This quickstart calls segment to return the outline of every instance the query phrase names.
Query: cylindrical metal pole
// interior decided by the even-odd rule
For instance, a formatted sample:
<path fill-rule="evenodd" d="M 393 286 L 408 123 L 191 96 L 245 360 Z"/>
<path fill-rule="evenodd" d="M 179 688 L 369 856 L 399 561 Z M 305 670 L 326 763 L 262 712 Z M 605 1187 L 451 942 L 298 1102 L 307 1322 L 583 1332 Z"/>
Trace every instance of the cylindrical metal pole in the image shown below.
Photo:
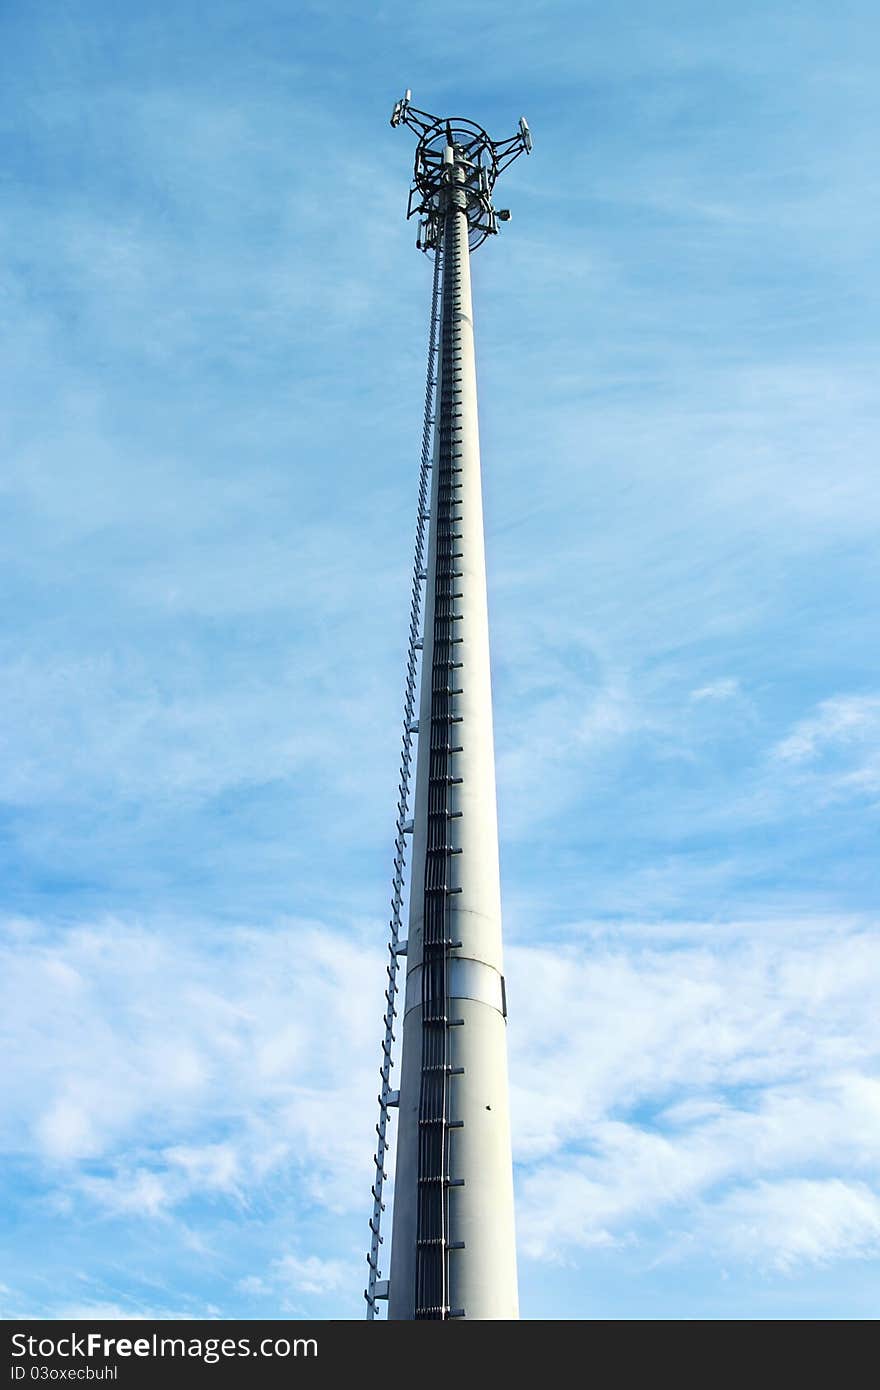
<path fill-rule="evenodd" d="M 495 780 L 482 501 L 466 197 L 455 150 L 449 145 L 444 156 L 441 354 L 434 460 L 413 842 L 413 865 L 389 1299 L 391 1319 L 435 1318 L 510 1319 L 518 1317 Z"/>

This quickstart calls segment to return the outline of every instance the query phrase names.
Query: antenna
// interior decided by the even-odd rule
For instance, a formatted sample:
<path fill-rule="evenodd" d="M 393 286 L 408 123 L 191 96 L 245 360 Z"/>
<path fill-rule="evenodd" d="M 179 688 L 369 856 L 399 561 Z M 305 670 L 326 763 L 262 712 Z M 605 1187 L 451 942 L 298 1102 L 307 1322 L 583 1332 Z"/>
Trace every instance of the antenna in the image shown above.
<path fill-rule="evenodd" d="M 407 208 L 407 217 L 420 216 L 426 229 L 419 233 L 418 248 L 430 252 L 436 249 L 442 212 L 440 193 L 444 179 L 449 177 L 444 155 L 445 148 L 453 147 L 468 220 L 469 248 L 474 251 L 489 235 L 497 234 L 497 214 L 492 202 L 492 194 L 497 177 L 522 153 L 532 153 L 532 136 L 525 118 L 521 116 L 517 134 L 504 141 L 493 141 L 481 126 L 462 118 L 440 118 L 411 106 L 411 91 L 407 90 L 403 98 L 395 104 L 390 122 L 393 127 L 405 124 L 418 135 L 413 181 Z"/>

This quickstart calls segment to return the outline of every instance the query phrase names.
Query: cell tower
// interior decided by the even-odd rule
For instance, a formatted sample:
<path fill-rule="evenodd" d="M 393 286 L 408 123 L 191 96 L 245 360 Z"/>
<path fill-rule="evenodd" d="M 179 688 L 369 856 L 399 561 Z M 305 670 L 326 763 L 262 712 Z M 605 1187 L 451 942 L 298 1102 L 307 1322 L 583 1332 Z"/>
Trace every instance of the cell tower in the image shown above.
<path fill-rule="evenodd" d="M 391 126 L 406 125 L 419 137 L 407 217 L 418 217 L 417 247 L 434 256 L 434 265 L 396 840 L 381 1089 L 366 1300 L 369 1320 L 387 1298 L 390 1319 L 516 1319 L 518 1310 L 507 1070 L 506 1020 L 481 479 L 469 256 L 511 214 L 492 205 L 495 180 L 532 142 L 525 119 L 512 139 L 496 142 L 471 120 L 439 118 L 412 107 L 409 90 L 393 110 Z M 390 1111 L 399 1114 L 390 1278 L 380 1278 L 381 1221 Z M 407 960 L 400 1089 L 392 1090 L 390 1077 L 400 962 Z M 401 933 L 406 837 L 413 838 L 408 940 Z M 410 818 L 410 773 L 417 738 L 416 787 Z M 414 716 L 420 650 L 421 684 L 418 718 Z M 424 587 L 424 630 L 419 630 Z"/>

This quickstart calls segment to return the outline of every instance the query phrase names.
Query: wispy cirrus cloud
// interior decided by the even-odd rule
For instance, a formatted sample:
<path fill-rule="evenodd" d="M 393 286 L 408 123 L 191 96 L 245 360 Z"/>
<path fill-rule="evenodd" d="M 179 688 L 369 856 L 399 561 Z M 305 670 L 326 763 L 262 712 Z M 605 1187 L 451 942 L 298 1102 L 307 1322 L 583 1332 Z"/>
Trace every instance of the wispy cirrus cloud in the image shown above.
<path fill-rule="evenodd" d="M 722 677 L 691 692 L 691 700 L 698 702 L 709 700 L 725 700 L 733 698 L 739 694 L 739 682 L 733 677 Z"/>
<path fill-rule="evenodd" d="M 880 697 L 873 695 L 841 695 L 820 702 L 816 712 L 797 723 L 794 729 L 775 748 L 774 753 L 781 761 L 796 764 L 807 764 L 827 753 L 868 750 L 872 752 L 880 741 Z"/>
<path fill-rule="evenodd" d="M 844 1182 L 834 1178 L 825 1180 L 786 1179 L 776 1182 L 760 1182 L 751 1188 L 732 1192 L 720 1205 L 707 1224 L 722 1257 L 732 1252 L 737 1257 L 794 1276 L 802 1265 L 827 1266 L 841 1260 L 869 1260 L 880 1254 L 880 1195 L 875 1189 L 860 1181 Z"/>
<path fill-rule="evenodd" d="M 869 924 L 773 920 L 716 927 L 596 928 L 588 947 L 561 941 L 555 954 L 523 948 L 511 954 L 512 1042 L 517 1151 L 521 1164 L 519 1220 L 524 1250 L 538 1259 L 563 1259 L 579 1249 L 646 1240 L 645 1227 L 692 1232 L 691 1254 L 717 1247 L 728 1260 L 746 1256 L 746 1241 L 723 1212 L 746 1208 L 791 1179 L 854 1185 L 875 1194 L 880 1183 L 880 1034 L 864 982 L 880 978 L 878 940 Z M 798 1231 L 780 1219 L 778 1249 L 770 1237 L 751 1253 L 776 1268 L 792 1267 L 798 1260 Z M 827 1245 L 827 1259 L 847 1256 L 858 1242 L 843 1236 Z M 866 1257 L 874 1249 L 870 1231 L 859 1252 Z M 806 1259 L 814 1236 L 806 1234 L 801 1245 Z M 851 1221 L 843 1202 L 841 1221 Z"/>
<path fill-rule="evenodd" d="M 243 927 L 224 934 L 206 954 L 195 946 L 191 926 L 184 945 L 168 924 L 152 929 L 110 920 L 47 936 L 35 925 L 17 922 L 6 932 L 4 1034 L 16 1066 L 5 1082 L 5 1143 L 8 1150 L 50 1167 L 82 1198 L 113 1215 L 123 1210 L 157 1216 L 204 1191 L 240 1197 L 241 1190 L 292 1164 L 322 1201 L 347 1209 L 363 1166 L 362 1146 L 353 1133 L 347 1141 L 334 1126 L 355 1107 L 363 1116 L 363 1134 L 369 1136 L 373 1058 L 363 1052 L 375 1029 L 375 1009 L 352 983 L 378 961 L 377 947 L 309 923 L 287 924 L 267 934 Z M 323 1133 L 326 1124 L 335 1138 L 328 1148 Z"/>
<path fill-rule="evenodd" d="M 880 981 L 878 939 L 865 921 L 774 920 L 728 924 L 576 926 L 554 946 L 512 946 L 508 952 L 515 1145 L 520 1237 L 525 1260 L 552 1263 L 591 1248 L 624 1248 L 649 1238 L 654 1258 L 715 1257 L 790 1272 L 802 1261 L 868 1258 L 874 1248 L 870 1213 L 880 1178 L 880 1034 L 866 981 Z M 289 1210 L 293 1192 L 317 1214 L 361 1227 L 365 1139 L 370 1133 L 375 1013 L 362 983 L 380 957 L 364 937 L 309 923 L 214 931 L 210 948 L 191 926 L 184 948 L 171 925 L 111 922 L 84 925 L 52 939 L 32 924 L 11 924 L 7 935 L 35 989 L 28 994 L 11 968 L 3 1014 L 16 1064 L 7 1077 L 4 1111 L 16 1121 L 4 1144 L 42 1174 L 53 1205 L 72 1229 L 97 1217 L 110 1239 L 120 1223 L 210 1248 L 232 1213 L 251 1226 L 267 1199 Z M 357 1282 L 360 1252 L 330 1258 L 293 1227 L 287 1248 L 261 1234 L 245 1263 L 227 1275 L 254 1306 L 300 1310 Z M 829 1198 L 800 1231 L 795 1220 L 797 1182 Z M 749 1231 L 763 1205 L 768 1213 L 762 1241 Z"/>

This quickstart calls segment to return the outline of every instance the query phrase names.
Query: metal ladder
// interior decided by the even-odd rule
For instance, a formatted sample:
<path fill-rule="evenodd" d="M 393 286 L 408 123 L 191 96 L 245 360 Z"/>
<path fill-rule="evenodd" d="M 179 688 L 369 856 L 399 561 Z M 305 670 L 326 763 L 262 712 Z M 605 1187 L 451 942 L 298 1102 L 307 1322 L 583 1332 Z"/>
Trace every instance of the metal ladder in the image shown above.
<path fill-rule="evenodd" d="M 462 890 L 452 887 L 451 858 L 462 851 L 454 844 L 453 823 L 461 813 L 452 809 L 451 787 L 462 779 L 453 775 L 453 755 L 462 751 L 455 738 L 455 726 L 462 721 L 454 712 L 459 670 L 456 602 L 461 558 L 461 385 L 458 315 L 460 308 L 460 252 L 455 233 L 456 208 L 444 220 L 444 266 L 442 304 L 440 396 L 438 407 L 437 510 L 434 520 L 436 558 L 431 650 L 432 676 L 429 742 L 429 760 L 422 975 L 422 1047 L 419 1108 L 418 1179 L 414 1317 L 418 1320 L 443 1320 L 463 1313 L 449 1305 L 449 1251 L 462 1243 L 450 1241 L 449 1188 L 463 1181 L 450 1176 L 450 1131 L 463 1124 L 450 1118 L 450 1080 L 465 1069 L 451 1065 L 449 1030 L 463 1022 L 449 1016 L 449 955 L 461 943 L 450 939 L 449 896 Z"/>
<path fill-rule="evenodd" d="M 399 1104 L 399 1091 L 391 1089 L 390 1072 L 394 1064 L 392 1055 L 400 957 L 406 953 L 406 943 L 401 936 L 406 836 L 412 832 L 412 820 L 408 820 L 413 739 L 418 732 L 418 721 L 414 718 L 417 695 L 417 670 L 422 641 L 420 632 L 423 586 L 426 580 L 425 559 L 426 529 L 430 513 L 429 480 L 432 465 L 442 276 L 442 255 L 439 248 L 435 253 L 428 346 L 426 385 L 418 490 L 418 499 L 405 688 L 403 726 L 394 851 L 388 967 L 382 1051 L 377 1150 L 374 1155 L 375 1175 L 372 1187 L 373 1207 L 369 1224 L 371 1235 L 368 1259 L 368 1280 L 364 1295 L 367 1305 L 366 1320 L 377 1319 L 379 1303 L 388 1297 L 388 1279 L 382 1279 L 379 1264 L 382 1214 L 385 1209 L 383 1194 L 390 1110 Z"/>

